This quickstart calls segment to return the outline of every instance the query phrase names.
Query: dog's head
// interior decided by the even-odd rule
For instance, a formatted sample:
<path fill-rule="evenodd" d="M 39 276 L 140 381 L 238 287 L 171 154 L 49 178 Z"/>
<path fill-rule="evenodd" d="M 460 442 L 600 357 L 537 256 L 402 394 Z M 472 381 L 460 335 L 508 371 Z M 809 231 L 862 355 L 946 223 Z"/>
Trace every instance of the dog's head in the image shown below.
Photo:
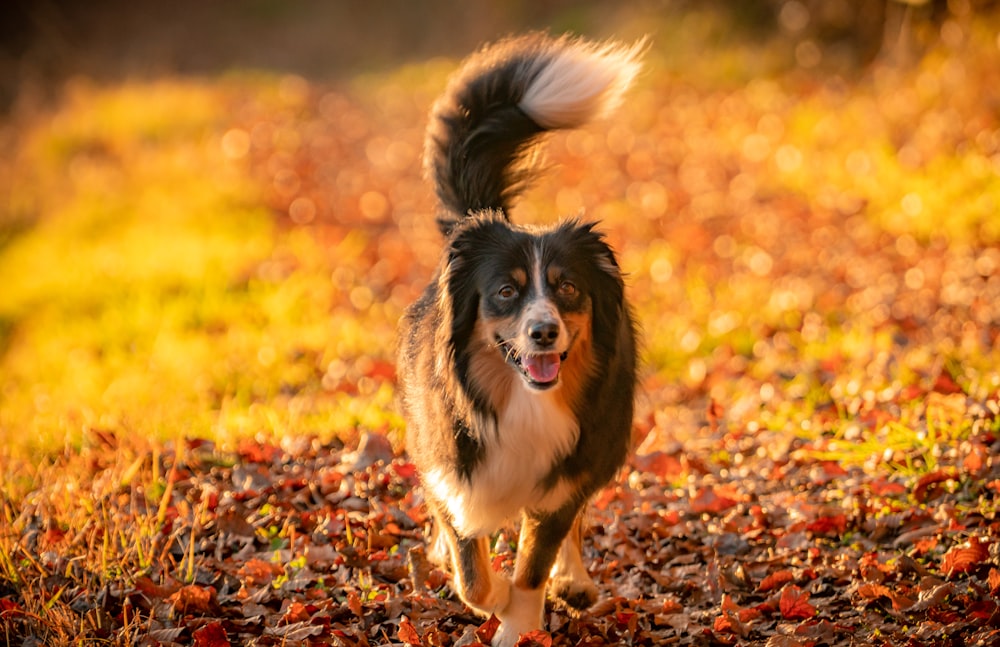
<path fill-rule="evenodd" d="M 551 229 L 538 231 L 512 226 L 500 214 L 488 213 L 467 219 L 451 236 L 449 252 L 441 279 L 445 309 L 450 315 L 450 343 L 460 375 L 468 375 L 482 397 L 499 382 L 508 383 L 514 374 L 531 390 L 542 392 L 561 384 L 567 371 L 591 373 L 599 363 L 599 355 L 613 349 L 623 307 L 623 280 L 613 252 L 593 224 L 570 221 Z M 585 377 L 576 374 L 571 379 L 578 383 Z"/>

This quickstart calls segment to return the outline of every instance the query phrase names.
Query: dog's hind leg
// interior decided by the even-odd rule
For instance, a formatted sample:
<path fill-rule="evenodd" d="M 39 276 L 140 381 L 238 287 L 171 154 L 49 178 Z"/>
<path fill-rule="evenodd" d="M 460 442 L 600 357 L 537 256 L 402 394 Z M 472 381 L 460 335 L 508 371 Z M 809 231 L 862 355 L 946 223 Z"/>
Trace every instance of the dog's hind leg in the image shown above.
<path fill-rule="evenodd" d="M 572 528 L 562 542 L 550 575 L 549 592 L 552 597 L 564 604 L 571 613 L 589 608 L 597 599 L 598 591 L 584 565 L 582 555 L 582 512 L 575 518 Z"/>

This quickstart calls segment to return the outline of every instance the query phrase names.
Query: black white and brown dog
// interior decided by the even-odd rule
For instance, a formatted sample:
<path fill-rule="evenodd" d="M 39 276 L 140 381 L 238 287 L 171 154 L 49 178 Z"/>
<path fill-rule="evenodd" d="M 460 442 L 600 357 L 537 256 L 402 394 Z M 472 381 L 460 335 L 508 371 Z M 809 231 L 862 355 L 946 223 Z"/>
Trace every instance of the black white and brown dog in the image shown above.
<path fill-rule="evenodd" d="M 492 644 L 511 646 L 521 633 L 542 628 L 546 592 L 575 610 L 594 603 L 598 591 L 586 572 L 581 553 L 581 512 L 587 500 L 609 481 L 626 459 L 630 438 L 636 377 L 636 336 L 616 255 L 594 224 L 570 220 L 546 229 L 520 227 L 508 221 L 509 205 L 534 174 L 527 158 L 546 131 L 577 127 L 613 108 L 639 70 L 643 43 L 630 46 L 532 34 L 488 46 L 466 61 L 432 109 L 423 162 L 443 207 L 438 223 L 448 243 L 432 281 L 403 317 L 399 369 L 408 451 L 418 468 L 436 530 L 430 553 L 452 570 L 454 586 L 463 601 L 482 615 L 495 614 L 501 622 Z M 521 525 L 512 581 L 491 569 L 489 536 L 520 515 Z"/>

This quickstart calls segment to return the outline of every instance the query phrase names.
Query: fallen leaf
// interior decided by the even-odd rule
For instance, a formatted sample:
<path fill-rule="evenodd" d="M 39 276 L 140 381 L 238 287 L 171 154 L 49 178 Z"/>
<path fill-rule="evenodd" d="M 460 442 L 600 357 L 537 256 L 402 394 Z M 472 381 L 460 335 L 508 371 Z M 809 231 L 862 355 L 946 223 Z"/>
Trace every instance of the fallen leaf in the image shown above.
<path fill-rule="evenodd" d="M 486 644 L 490 644 L 499 627 L 500 623 L 499 619 L 495 615 L 491 615 L 476 631 L 476 635 L 480 641 Z"/>
<path fill-rule="evenodd" d="M 813 617 L 816 613 L 816 610 L 808 601 L 810 594 L 793 584 L 788 584 L 782 590 L 779 605 L 780 612 L 785 619 L 805 619 Z"/>
<path fill-rule="evenodd" d="M 189 585 L 183 587 L 166 599 L 172 605 L 175 611 L 182 614 L 207 614 L 215 610 L 217 606 L 215 599 L 215 590 L 210 587 L 203 587 L 195 585 Z"/>
<path fill-rule="evenodd" d="M 991 594 L 995 596 L 1000 592 L 1000 571 L 996 567 L 991 568 L 987 579 L 990 589 Z"/>
<path fill-rule="evenodd" d="M 837 536 L 841 535 L 845 532 L 848 523 L 846 515 L 840 514 L 840 515 L 820 517 L 806 526 L 806 530 L 816 535 L 827 536 Z"/>
<path fill-rule="evenodd" d="M 756 589 L 760 592 L 766 592 L 778 589 L 785 584 L 795 579 L 794 574 L 788 570 L 779 570 L 765 577 L 760 583 Z"/>
<path fill-rule="evenodd" d="M 956 476 L 951 470 L 939 470 L 926 474 L 920 478 L 914 488 L 912 494 L 915 500 L 919 503 L 925 503 L 937 488 L 934 486 L 952 479 Z"/>
<path fill-rule="evenodd" d="M 194 640 L 193 647 L 229 647 L 231 643 L 225 630 L 220 621 L 214 621 L 203 626 L 193 632 L 192 636 Z"/>
<path fill-rule="evenodd" d="M 770 636 L 764 646 L 765 647 L 803 647 L 803 643 L 793 638 L 794 637 L 779 634 Z"/>
<path fill-rule="evenodd" d="M 405 616 L 401 618 L 398 631 L 397 636 L 403 643 L 411 645 L 423 645 L 419 634 L 410 620 Z"/>
<path fill-rule="evenodd" d="M 949 577 L 955 574 L 967 573 L 972 571 L 989 558 L 989 543 L 984 543 L 976 536 L 971 536 L 967 542 L 952 548 L 943 555 L 942 562 L 942 572 Z"/>
<path fill-rule="evenodd" d="M 703 487 L 698 490 L 695 495 L 690 501 L 690 507 L 693 512 L 699 514 L 706 513 L 719 514 L 737 505 L 737 501 L 724 495 L 718 493 L 717 488 L 709 487 Z"/>
<path fill-rule="evenodd" d="M 918 600 L 909 610 L 914 613 L 918 612 L 925 611 L 938 605 L 954 592 L 954 585 L 950 582 L 934 584 L 931 588 L 921 590 L 918 596 Z"/>
<path fill-rule="evenodd" d="M 549 632 L 542 630 L 533 630 L 521 635 L 515 645 L 515 647 L 552 647 L 552 637 Z"/>

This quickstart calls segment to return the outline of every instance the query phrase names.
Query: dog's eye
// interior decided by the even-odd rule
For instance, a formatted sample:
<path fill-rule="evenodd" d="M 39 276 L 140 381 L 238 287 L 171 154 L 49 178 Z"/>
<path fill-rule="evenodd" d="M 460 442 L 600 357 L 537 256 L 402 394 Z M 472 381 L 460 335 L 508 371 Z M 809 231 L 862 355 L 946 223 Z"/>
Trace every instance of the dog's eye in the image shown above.
<path fill-rule="evenodd" d="M 558 286 L 558 291 L 561 296 L 568 297 L 575 297 L 578 291 L 577 286 L 573 282 L 569 281 L 564 281 Z"/>
<path fill-rule="evenodd" d="M 512 299 L 516 297 L 518 293 L 517 289 L 511 285 L 504 285 L 498 290 L 497 295 L 502 299 L 507 300 Z"/>

